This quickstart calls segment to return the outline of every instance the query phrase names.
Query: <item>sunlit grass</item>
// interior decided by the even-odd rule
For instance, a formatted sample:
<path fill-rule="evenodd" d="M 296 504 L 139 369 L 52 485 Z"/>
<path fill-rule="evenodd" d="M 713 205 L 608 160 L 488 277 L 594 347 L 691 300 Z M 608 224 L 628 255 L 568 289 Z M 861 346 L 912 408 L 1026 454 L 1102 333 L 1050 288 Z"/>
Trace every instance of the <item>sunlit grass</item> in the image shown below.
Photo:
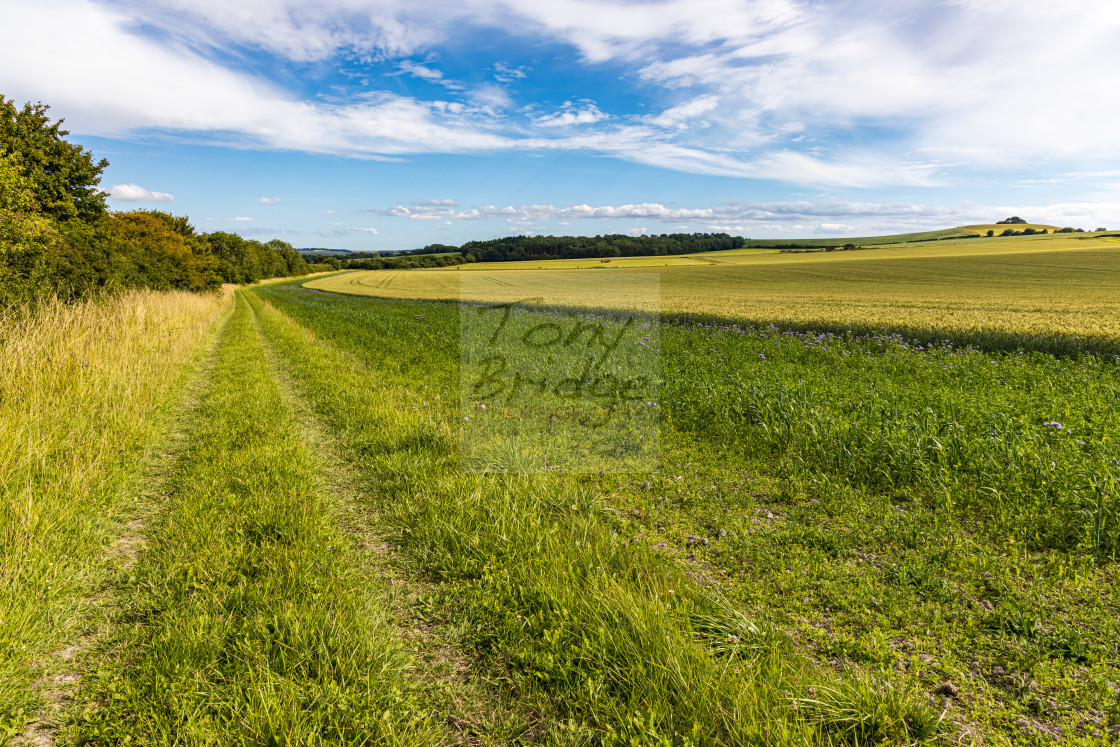
<path fill-rule="evenodd" d="M 135 481 L 167 424 L 165 417 L 183 388 L 185 372 L 197 361 L 201 345 L 227 305 L 228 295 L 134 292 L 108 299 L 71 305 L 50 302 L 35 309 L 15 309 L 0 318 L 0 734 L 25 722 L 41 697 L 35 682 L 45 675 L 51 663 L 49 655 L 75 639 L 104 577 L 107 545 L 119 535 L 119 522 L 128 514 L 138 491 Z"/>
<path fill-rule="evenodd" d="M 112 637 L 100 647 L 100 664 L 82 687 L 82 697 L 97 707 L 77 728 L 79 742 L 169 744 L 368 744 L 423 745 L 437 742 L 438 726 L 433 714 L 421 709 L 416 686 L 409 681 L 410 659 L 362 559 L 362 540 L 342 531 L 342 504 L 328 489 L 322 465 L 267 359 L 250 307 L 242 296 L 220 342 L 209 383 L 188 423 L 189 438 L 159 519 L 146 531 L 148 545 L 123 585 Z"/>

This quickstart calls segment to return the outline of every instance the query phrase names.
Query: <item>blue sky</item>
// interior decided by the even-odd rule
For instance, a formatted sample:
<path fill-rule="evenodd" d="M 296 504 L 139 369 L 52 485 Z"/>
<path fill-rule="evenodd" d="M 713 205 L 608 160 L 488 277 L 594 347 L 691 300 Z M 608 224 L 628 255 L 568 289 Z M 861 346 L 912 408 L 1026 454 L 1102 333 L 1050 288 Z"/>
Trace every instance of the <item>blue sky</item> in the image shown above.
<path fill-rule="evenodd" d="M 1017 213 L 1028 220 L 1089 228 L 1120 225 L 1120 52 L 1120 4 L 1086 0 L 1063 3 L 1011 0 L 800 2 L 796 0 L 664 0 L 648 2 L 501 0 L 2 0 L 0 16 L 9 32 L 0 48 L 0 93 L 18 102 L 41 101 L 66 122 L 73 139 L 111 161 L 102 183 L 114 209 L 157 208 L 188 215 L 200 230 L 227 230 L 304 247 L 390 250 L 523 233 L 574 234 L 724 231 L 756 238 L 891 233 L 992 221 Z"/>

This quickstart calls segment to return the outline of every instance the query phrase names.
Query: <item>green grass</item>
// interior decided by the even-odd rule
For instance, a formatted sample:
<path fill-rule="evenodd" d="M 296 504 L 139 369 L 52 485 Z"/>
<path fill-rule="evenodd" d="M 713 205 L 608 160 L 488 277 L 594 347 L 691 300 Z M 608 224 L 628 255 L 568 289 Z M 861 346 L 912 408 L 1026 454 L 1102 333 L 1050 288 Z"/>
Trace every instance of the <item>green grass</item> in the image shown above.
<path fill-rule="evenodd" d="M 1114 673 L 1119 602 L 1113 588 L 1120 496 L 1110 478 L 1116 476 L 1120 372 L 1114 359 L 987 353 L 880 337 L 781 334 L 779 329 L 663 326 L 662 472 L 656 476 L 590 476 L 547 490 L 577 496 L 548 503 L 536 497 L 526 476 L 506 483 L 537 516 L 553 514 L 599 514 L 603 535 L 581 534 L 581 551 L 572 557 L 573 535 L 544 524 L 565 541 L 543 548 L 572 565 L 582 596 L 565 596 L 562 585 L 537 572 L 520 539 L 539 537 L 539 530 L 503 498 L 491 480 L 452 500 L 442 496 L 443 474 L 431 461 L 409 474 L 410 459 L 389 459 L 378 476 L 408 496 L 407 509 L 386 504 L 401 553 L 446 585 L 446 605 L 470 618 L 495 608 L 474 643 L 502 663 L 545 662 L 554 688 L 596 734 L 618 727 L 627 708 L 580 701 L 571 689 L 589 670 L 617 672 L 624 693 L 634 660 L 601 657 L 619 643 L 614 637 L 580 639 L 607 621 L 609 630 L 631 630 L 617 617 L 603 618 L 620 593 L 603 594 L 583 557 L 600 542 L 653 550 L 635 566 L 688 574 L 668 587 L 698 596 L 687 623 L 695 637 L 713 610 L 702 599 L 718 598 L 716 626 L 776 630 L 778 645 L 809 653 L 821 666 L 841 673 L 838 680 L 787 690 L 816 725 L 815 734 L 862 744 L 883 710 L 898 717 L 893 697 L 936 713 L 944 706 L 961 735 L 977 734 L 990 744 L 1043 743 L 1058 728 L 1068 743 L 1095 744 L 1120 717 Z M 454 305 L 334 297 L 282 286 L 260 292 L 325 340 L 375 367 L 394 401 L 413 403 L 416 432 L 397 447 L 453 460 L 453 416 L 434 404 L 455 392 Z M 503 621 L 512 610 L 527 620 L 548 599 L 561 599 L 570 623 L 551 616 L 529 632 L 529 654 L 511 654 Z M 652 718 L 685 735 L 673 715 L 691 712 L 669 689 L 664 697 L 642 694 Z M 719 741 L 737 733 L 702 719 L 702 732 Z M 361 413 L 335 393 L 321 407 Z M 511 565 L 521 596 L 509 596 Z M 378 470 L 374 447 L 361 458 Z M 579 652 L 558 662 L 555 650 Z M 621 561 L 599 556 L 597 567 Z"/>
<path fill-rule="evenodd" d="M 133 292 L 106 299 L 75 304 L 46 303 L 34 310 L 11 310 L 0 315 L 0 743 L 24 731 L 46 711 L 61 678 L 73 676 L 72 654 L 101 629 L 105 599 L 101 590 L 119 562 L 124 524 L 136 517 L 146 471 L 172 428 L 176 409 L 216 320 L 229 304 L 223 296 L 176 293 Z"/>
<path fill-rule="evenodd" d="M 623 744 L 823 743 L 850 728 L 837 714 L 860 698 L 878 702 L 881 714 L 860 731 L 867 744 L 928 740 L 945 730 L 935 709 L 911 689 L 880 689 L 878 682 L 840 677 L 805 660 L 783 635 L 728 608 L 718 590 L 690 580 L 684 569 L 642 543 L 630 544 L 620 532 L 615 513 L 596 487 L 566 476 L 521 474 L 481 475 L 457 471 L 455 349 L 445 345 L 450 325 L 458 321 L 456 308 L 326 296 L 288 287 L 272 287 L 257 293 L 315 332 L 316 341 L 277 315 L 262 314 L 264 328 L 317 413 L 381 488 L 371 497 L 404 560 L 437 583 L 439 607 L 464 625 L 463 641 L 496 673 L 509 678 L 522 693 L 546 693 L 539 729 L 549 742 Z M 816 711 L 795 705 L 835 687 L 837 709 Z M 874 697 L 890 691 L 896 700 Z"/>
<path fill-rule="evenodd" d="M 89 708 L 73 727 L 75 741 L 96 744 L 435 744 L 439 730 L 430 712 L 420 708 L 418 690 L 409 679 L 410 659 L 368 579 L 360 539 L 340 531 L 340 505 L 324 486 L 320 459 L 301 436 L 301 426 L 270 368 L 248 302 L 239 294 L 236 312 L 226 327 L 210 375 L 159 519 L 146 533 L 147 542 L 136 565 L 119 582 L 120 605 L 113 635 L 100 646 L 98 667 L 86 677 L 79 695 Z"/>
<path fill-rule="evenodd" d="M 1114 282 L 1115 249 L 1068 239 L 861 251 L 821 262 L 816 255 L 738 254 L 739 265 L 666 271 L 669 317 L 660 323 L 660 470 L 648 473 L 469 471 L 461 456 L 460 305 L 327 293 L 287 280 L 239 292 L 180 427 L 168 415 L 222 306 L 172 334 L 178 383 L 137 399 L 134 431 L 87 426 L 89 438 L 129 434 L 128 467 L 117 480 L 97 476 L 120 465 L 111 448 L 91 447 L 81 458 L 99 501 L 79 504 L 100 523 L 96 543 L 44 583 L 66 585 L 50 605 L 34 581 L 8 579 L 9 601 L 5 641 L 29 641 L 48 653 L 91 633 L 75 663 L 32 667 L 9 655 L 10 693 L 57 672 L 81 676 L 58 711 L 9 694 L 8 722 L 14 730 L 38 713 L 63 744 L 379 744 L 826 745 L 1101 743 L 1120 726 L 1117 565 L 1120 548 L 1120 356 L 1082 354 L 1087 324 L 1031 328 L 1045 309 L 1102 313 Z M 844 297 L 894 313 L 923 301 L 951 316 L 953 305 L 935 294 L 953 289 L 970 314 L 1019 298 L 1020 328 L 1001 317 L 979 329 L 953 319 L 946 337 L 915 310 L 923 340 L 852 328 L 808 331 L 764 323 L 796 299 Z M 73 534 L 84 524 L 31 493 L 7 508 L 38 507 L 40 532 L 11 535 L 50 561 L 53 525 Z M 705 320 L 690 296 L 742 304 L 764 324 Z M 81 389 L 66 423 L 84 422 L 113 399 Z M 597 308 L 638 304 L 624 270 Z M 562 324 L 570 311 L 558 303 L 527 311 L 524 323 Z M 439 296 L 444 271 L 392 275 Z M 749 306 L 742 291 L 747 278 L 771 292 L 772 311 Z M 106 365 L 154 332 L 136 321 Z M 8 492 L 33 470 L 28 456 L 5 476 Z M 164 443 L 162 478 L 146 486 L 137 480 L 158 470 L 151 451 Z M 521 294 L 505 270 L 479 280 Z M 955 344 L 991 329 L 986 351 Z M 23 634 L 10 620 L 63 621 L 56 632 L 38 621 Z M 107 367 L 98 375 L 127 383 L 129 366 Z M 131 353 L 156 366 L 167 347 Z M 553 272 L 524 274 L 547 287 Z M 989 279 L 960 288 L 965 273 Z M 144 515 L 143 528 L 121 525 Z"/>
<path fill-rule="evenodd" d="M 809 247 L 842 246 L 846 244 L 852 244 L 858 247 L 867 246 L 878 246 L 911 242 L 934 241 L 945 239 L 973 237 L 977 234 L 963 228 L 952 228 L 942 230 L 889 235 L 862 237 L 848 237 L 762 240 L 748 239 L 748 245 L 752 247 L 760 247 L 773 248 L 790 246 Z"/>

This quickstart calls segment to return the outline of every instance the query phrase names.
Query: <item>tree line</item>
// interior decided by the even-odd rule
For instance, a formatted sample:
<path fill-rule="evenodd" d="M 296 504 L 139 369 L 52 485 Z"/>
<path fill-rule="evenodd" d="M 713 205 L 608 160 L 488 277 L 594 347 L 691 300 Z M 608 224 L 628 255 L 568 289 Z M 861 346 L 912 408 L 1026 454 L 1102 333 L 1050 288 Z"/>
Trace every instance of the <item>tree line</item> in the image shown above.
<path fill-rule="evenodd" d="M 538 261 L 557 259 L 605 259 L 634 256 L 660 256 L 737 249 L 747 246 L 747 239 L 722 233 L 668 234 L 632 236 L 619 234 L 596 236 L 514 236 L 482 241 L 470 241 L 459 247 L 442 244 L 434 244 L 385 257 L 377 253 L 356 253 L 343 258 L 316 257 L 314 261 L 328 264 L 337 269 L 405 269 L 448 266 L 473 262 Z"/>
<path fill-rule="evenodd" d="M 52 122 L 46 105 L 29 103 L 20 108 L 0 94 L 0 306 L 55 296 L 72 299 L 131 288 L 212 290 L 224 283 L 248 283 L 266 278 L 308 274 L 308 264 L 290 244 L 277 240 L 264 243 L 224 232 L 198 233 L 187 218 L 155 210 L 109 211 L 105 203 L 106 193 L 98 187 L 108 160 L 95 160 L 89 151 L 64 139 L 69 133 L 61 127 L 63 121 Z"/>

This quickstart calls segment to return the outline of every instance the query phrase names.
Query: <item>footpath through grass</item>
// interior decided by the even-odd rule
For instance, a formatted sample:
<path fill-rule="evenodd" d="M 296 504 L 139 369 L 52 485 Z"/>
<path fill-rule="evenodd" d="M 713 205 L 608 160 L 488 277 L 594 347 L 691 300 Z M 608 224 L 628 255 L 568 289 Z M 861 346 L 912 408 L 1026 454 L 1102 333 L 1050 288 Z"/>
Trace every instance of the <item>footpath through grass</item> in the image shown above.
<path fill-rule="evenodd" d="M 0 403 L 13 416 L 35 413 L 24 431 L 1 420 L 0 445 L 21 459 L 4 477 L 3 695 L 9 729 L 19 728 L 42 703 L 44 678 L 64 668 L 41 659 L 97 624 L 90 605 L 111 609 L 109 632 L 85 643 L 78 688 L 61 715 L 60 741 L 85 744 L 322 744 L 883 745 L 981 741 L 985 744 L 1101 744 L 1120 735 L 1117 569 L 1120 368 L 1114 358 L 990 353 L 885 336 L 797 334 L 771 327 L 662 324 L 662 461 L 659 475 L 470 473 L 460 469 L 458 305 L 331 295 L 281 283 L 239 292 L 164 476 L 137 547 L 108 548 L 145 493 L 135 482 L 169 425 L 165 412 L 223 307 L 220 298 L 141 355 L 152 329 L 129 308 L 107 319 L 125 326 L 121 344 L 107 331 L 81 344 L 57 377 L 24 362 L 44 382 Z M 176 374 L 156 388 L 134 385 L 127 377 L 159 366 L 162 355 Z M 124 360 L 83 379 L 90 343 Z M 75 415 L 41 414 L 36 402 L 73 402 Z M 115 420 L 112 396 L 124 393 L 131 409 Z M 88 492 L 71 505 L 62 491 L 76 486 Z"/>
<path fill-rule="evenodd" d="M 0 315 L 0 743 L 26 730 L 56 697 L 59 682 L 73 678 L 73 655 L 100 626 L 104 597 L 100 592 L 119 561 L 124 523 L 135 518 L 141 478 L 170 426 L 169 420 L 217 320 L 228 306 L 228 296 L 212 294 L 133 292 L 106 299 L 71 305 L 50 303 L 33 310 L 11 310 Z"/>
<path fill-rule="evenodd" d="M 440 730 L 409 677 L 410 660 L 385 608 L 379 603 L 361 539 L 341 531 L 340 503 L 326 490 L 321 461 L 302 436 L 304 432 L 269 365 L 249 304 L 239 292 L 236 311 L 222 335 L 207 388 L 191 421 L 189 445 L 182 454 L 160 517 L 147 531 L 148 542 L 134 568 L 119 581 L 122 602 L 111 638 L 101 645 L 98 668 L 87 676 L 79 697 L 90 709 L 76 719 L 72 735 L 78 742 L 96 744 L 435 744 Z"/>

